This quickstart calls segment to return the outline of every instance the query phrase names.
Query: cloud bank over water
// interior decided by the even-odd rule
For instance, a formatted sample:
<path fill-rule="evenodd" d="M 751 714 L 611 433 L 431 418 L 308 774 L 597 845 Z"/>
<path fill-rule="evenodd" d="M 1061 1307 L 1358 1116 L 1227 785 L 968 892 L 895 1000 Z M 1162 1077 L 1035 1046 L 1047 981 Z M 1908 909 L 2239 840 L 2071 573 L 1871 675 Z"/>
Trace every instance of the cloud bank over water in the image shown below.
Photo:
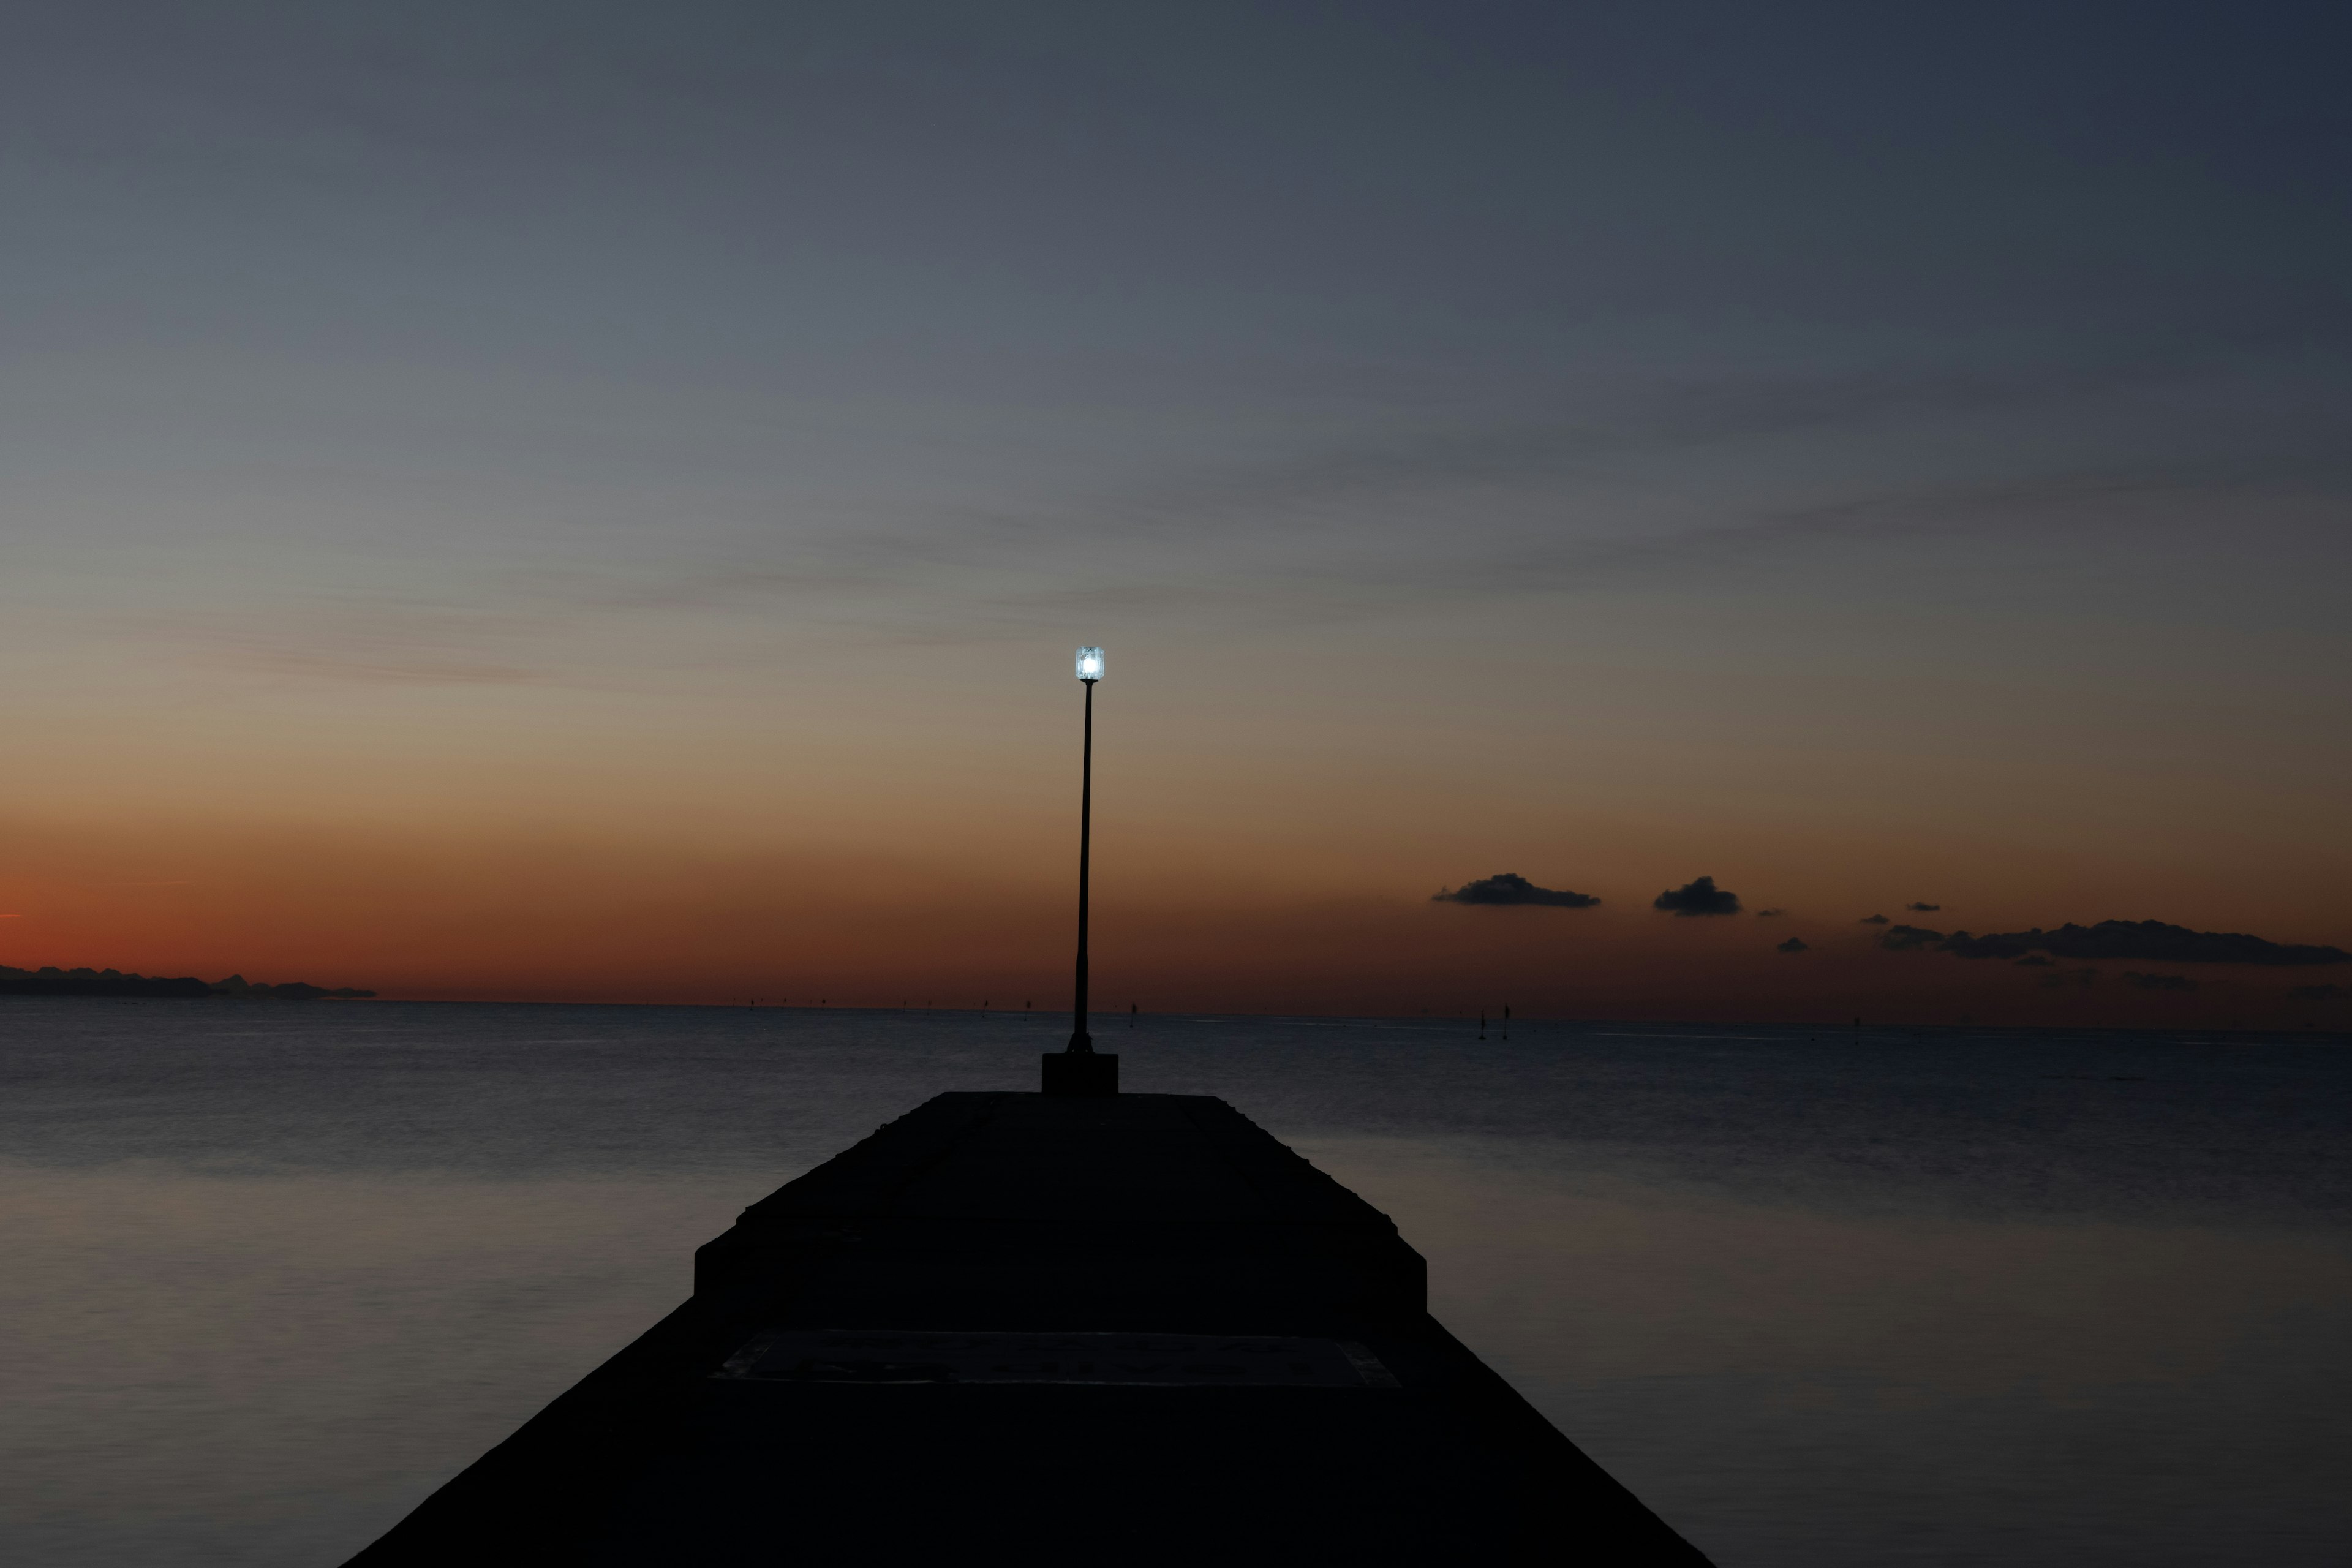
<path fill-rule="evenodd" d="M 1892 952 L 1933 948 L 1972 959 L 2001 958 L 2025 962 L 2038 952 L 2066 960 L 2147 961 L 2275 966 L 2324 965 L 2352 962 L 2352 953 L 2335 946 L 2280 943 L 2244 933 L 2201 931 L 2153 920 L 2136 921 L 2109 920 L 2086 927 L 2071 921 L 2049 932 L 2040 929 L 1975 935 L 1962 930 L 1947 934 L 1924 928 L 1895 924 L 1880 935 L 1879 946 Z"/>

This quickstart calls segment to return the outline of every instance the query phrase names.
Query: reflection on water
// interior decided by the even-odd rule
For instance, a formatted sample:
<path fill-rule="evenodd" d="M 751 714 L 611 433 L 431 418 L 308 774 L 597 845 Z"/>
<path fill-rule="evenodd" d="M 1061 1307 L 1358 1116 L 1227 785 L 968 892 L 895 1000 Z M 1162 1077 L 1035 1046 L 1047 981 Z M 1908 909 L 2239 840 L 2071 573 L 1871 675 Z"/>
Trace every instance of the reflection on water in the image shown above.
<path fill-rule="evenodd" d="M 1592 1455 L 1723 1563 L 2270 1563 L 2340 1562 L 2352 1532 L 2352 1501 L 2330 1478 L 2352 1454 L 2351 1250 L 2341 1235 L 2249 1234 L 2206 1226 L 1865 1215 L 1741 1204 L 1604 1177 L 1562 1175 L 1533 1151 L 1524 1163 L 1386 1140 L 1305 1140 L 1301 1151 L 1390 1213 L 1431 1258 L 1434 1311 Z"/>
<path fill-rule="evenodd" d="M 7 1495 L 0 1561 L 30 1564 L 332 1564 L 681 1300 L 690 1287 L 690 1240 L 723 1229 L 745 1199 L 744 1184 L 693 1178 L 656 1183 L 190 1174 L 146 1166 L 65 1172 L 14 1166 L 1 1172 L 0 1251 L 13 1261 L 0 1286 L 0 1474 Z"/>
<path fill-rule="evenodd" d="M 1222 1093 L 1389 1213 L 1431 1260 L 1435 1310 L 1583 1446 L 1723 1564 L 2340 1563 L 2352 1523 L 2339 1476 L 2352 1448 L 2351 1072 L 2340 1043 L 1946 1033 L 1809 1039 L 1803 1030 L 1535 1026 L 1483 1047 L 1453 1024 L 1152 1019 L 1118 1036 L 1131 1088 Z M 776 1184 L 939 1089 L 1026 1087 L 1054 1027 L 1031 1018 L 619 1008 L 214 1006 L 99 1002 L 0 1003 L 0 1561 L 46 1564 L 314 1564 L 340 1560 L 686 1294 L 692 1247 Z"/>

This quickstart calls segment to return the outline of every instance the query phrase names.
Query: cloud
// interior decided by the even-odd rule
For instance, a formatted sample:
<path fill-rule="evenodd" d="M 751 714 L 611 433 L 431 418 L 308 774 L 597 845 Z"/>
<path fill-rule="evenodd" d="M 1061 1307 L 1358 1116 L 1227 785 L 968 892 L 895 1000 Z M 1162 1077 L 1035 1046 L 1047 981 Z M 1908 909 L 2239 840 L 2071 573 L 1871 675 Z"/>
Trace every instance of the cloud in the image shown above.
<path fill-rule="evenodd" d="M 1936 945 L 1966 958 L 2019 958 L 2034 952 L 2045 952 L 2060 959 L 2118 960 L 2247 964 L 2275 966 L 2332 964 L 2352 961 L 2352 953 L 2332 946 L 2280 944 L 2243 933 L 2207 932 L 2154 921 L 2107 921 L 2087 927 L 2070 922 L 2051 932 L 2041 930 L 1977 936 L 1956 931 Z"/>
<path fill-rule="evenodd" d="M 1903 417 L 1934 420 L 1956 411 L 2015 407 L 2020 398 L 2091 395 L 2177 379 L 2179 371 L 2137 366 L 2062 375 L 1989 376 L 1979 373 L 1892 374 L 1879 370 L 1820 376 L 1741 376 L 1611 383 L 1607 405 L 1466 426 L 1450 420 L 1416 427 L 1392 424 L 1253 458 L 1147 474 L 1073 499 L 1069 505 L 1099 529 L 1202 538 L 1263 531 L 1276 518 L 1276 533 L 1311 533 L 1333 512 L 1361 511 L 1368 501 L 1417 515 L 1460 491 L 1550 488 L 1591 471 L 1593 463 L 1675 454 L 1752 438 L 1801 437 Z M 1327 581 L 1337 564 L 1359 581 L 1414 590 L 1543 591 L 1574 585 L 1612 566 L 1658 567 L 1689 553 L 1743 550 L 1781 536 L 1834 538 L 1905 529 L 2000 526 L 2021 510 L 2077 506 L 2089 498 L 2213 485 L 2212 477 L 2140 462 L 2124 469 L 2001 479 L 1990 483 L 1910 485 L 1681 532 L 1668 539 L 1567 539 L 1534 547 L 1505 538 L 1440 565 L 1425 558 L 1377 559 L 1365 552 L 1336 564 L 1327 549 L 1283 563 Z"/>
<path fill-rule="evenodd" d="M 1906 910 L 1914 912 L 1935 912 L 1940 910 L 1940 905 L 1933 902 L 1916 901 L 1906 905 Z"/>
<path fill-rule="evenodd" d="M 1898 923 L 1880 934 L 1878 945 L 1885 950 L 1897 952 L 1933 947 L 1945 941 L 1943 933 L 1931 930 Z"/>
<path fill-rule="evenodd" d="M 1783 953 L 1795 953 L 1810 951 L 1810 945 L 1799 938 L 1792 937 L 1776 945 L 1775 951 Z"/>
<path fill-rule="evenodd" d="M 2294 987 L 2285 994 L 2292 999 L 2305 1001 L 2331 1001 L 2352 997 L 2352 987 L 2330 984 Z"/>
<path fill-rule="evenodd" d="M 1834 430 L 1902 408 L 1922 418 L 1945 406 L 2014 409 L 2026 386 L 2053 389 L 2040 373 L 2023 379 L 1885 375 L 1654 382 L 1630 402 L 1622 378 L 1609 380 L 1590 408 L 1551 405 L 1536 419 L 1367 420 L 1349 433 L 1205 458 L 1118 461 L 1041 494 L 945 502 L 895 495 L 856 516 L 802 518 L 789 532 L 709 547 L 696 565 L 533 573 L 533 605 L 603 610 L 786 602 L 813 623 L 875 626 L 908 643 L 1019 636 L 1039 616 L 1059 621 L 1079 609 L 1182 605 L 1183 613 L 1345 620 L 1432 598 L 1586 593 L 1622 576 L 1648 577 L 1891 533 L 1960 536 L 2107 519 L 2139 522 L 2149 502 L 2277 481 L 2275 456 L 2257 473 L 2242 462 L 2175 458 L 1965 483 L 1909 481 L 1795 507 L 1712 506 L 1623 534 L 1612 527 L 1431 529 L 1431 518 L 1461 516 L 1460 496 L 1511 496 L 1557 520 L 1565 497 L 1591 495 L 1594 461 L 1675 453 L 1728 440 Z M 2173 382 L 2178 370 L 2143 367 L 2067 379 L 2067 395 Z M 554 659 L 489 658 L 542 683 L 562 678 Z M 1392 413 L 1426 403 L 1418 383 L 1397 383 Z M 1103 545 L 1075 555 L 1063 546 L 1076 530 Z M 1348 396 L 1361 395 L 1361 369 L 1349 367 Z M 422 672 L 404 668 L 370 678 L 417 679 Z M 1610 509 L 1570 504 L 1570 513 L 1606 517 Z"/>
<path fill-rule="evenodd" d="M 1780 916 L 1786 912 L 1784 909 L 1780 908 L 1760 909 L 1755 911 L 1758 918 L 1772 918 Z"/>
<path fill-rule="evenodd" d="M 266 616 L 191 614 L 140 625 L 139 635 L 177 641 L 200 663 L 264 674 L 373 685 L 465 686 L 533 683 L 547 676 L 518 657 L 559 626 L 556 617 L 532 611 L 425 606 L 404 601 L 344 595 L 278 609 Z"/>
<path fill-rule="evenodd" d="M 1502 873 L 1466 883 L 1458 889 L 1443 889 L 1432 900 L 1486 906 L 1537 906 L 1581 909 L 1596 906 L 1601 901 L 1596 895 L 1538 887 L 1516 873 Z"/>
<path fill-rule="evenodd" d="M 1856 923 L 1885 925 L 1888 923 L 1888 917 L 1882 914 L 1875 914 L 1864 918 Z"/>
<path fill-rule="evenodd" d="M 2185 976 L 2159 973 L 2147 973 L 2126 971 L 2120 977 L 2126 984 L 2141 990 L 2187 992 L 2198 989 L 2198 983 Z"/>
<path fill-rule="evenodd" d="M 1702 876 L 1680 888 L 1663 891 L 1654 901 L 1654 909 L 1671 911 L 1678 917 L 1703 915 L 1725 915 L 1739 912 L 1741 906 L 1736 894 L 1717 889 L 1712 877 Z"/>
<path fill-rule="evenodd" d="M 1901 374 L 1873 370 L 1813 375 L 1719 375 L 1612 382 L 1607 405 L 1562 410 L 1537 418 L 1504 419 L 1466 426 L 1451 420 L 1316 440 L 1250 460 L 1217 462 L 1143 476 L 1083 499 L 1088 512 L 1132 526 L 1181 524 L 1191 534 L 1261 525 L 1268 514 L 1316 514 L 1364 499 L 1433 498 L 1461 490 L 1558 480 L 1609 458 L 1672 455 L 1742 440 L 1841 430 L 1896 416 L 1939 418 L 1956 410 L 2012 406 L 2016 398 L 2051 395 L 2048 372 L 2026 378 L 1948 371 Z M 2084 384 L 2100 390 L 2115 384 L 2113 372 L 2102 372 Z M 1351 393 L 1360 388 L 1363 372 L 1350 369 Z"/>

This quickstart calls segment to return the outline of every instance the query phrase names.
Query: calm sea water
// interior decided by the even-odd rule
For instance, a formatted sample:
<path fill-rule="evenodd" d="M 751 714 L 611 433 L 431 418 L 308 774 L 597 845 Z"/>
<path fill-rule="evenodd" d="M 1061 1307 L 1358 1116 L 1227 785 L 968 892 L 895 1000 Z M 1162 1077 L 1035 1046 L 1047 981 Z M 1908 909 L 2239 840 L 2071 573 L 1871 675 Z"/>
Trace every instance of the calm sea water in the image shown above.
<path fill-rule="evenodd" d="M 1507 1043 L 1452 1022 L 1154 1017 L 1104 1031 L 1132 1089 L 1218 1093 L 1391 1215 L 1430 1261 L 1437 1314 L 1723 1568 L 1911 1564 L 2342 1564 L 2352 1549 L 2352 1041 L 2328 1038 L 1521 1024 Z M 686 1295 L 692 1251 L 750 1202 L 938 1090 L 1026 1088 L 1065 1025 L 1043 1016 L 423 1005 L 221 1005 L 5 1000 L 0 1012 L 0 1561 L 27 1565 L 333 1564 Z"/>

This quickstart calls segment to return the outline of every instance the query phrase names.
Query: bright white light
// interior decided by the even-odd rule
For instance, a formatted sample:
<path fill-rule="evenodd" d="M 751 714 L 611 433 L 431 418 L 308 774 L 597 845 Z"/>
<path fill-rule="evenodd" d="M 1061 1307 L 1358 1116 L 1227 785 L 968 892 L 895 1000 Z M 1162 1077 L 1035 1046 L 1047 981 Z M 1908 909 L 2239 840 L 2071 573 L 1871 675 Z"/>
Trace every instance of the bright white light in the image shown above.
<path fill-rule="evenodd" d="M 1076 649 L 1076 678 L 1082 681 L 1091 683 L 1103 679 L 1105 668 L 1104 649 L 1099 647 L 1081 647 Z"/>

